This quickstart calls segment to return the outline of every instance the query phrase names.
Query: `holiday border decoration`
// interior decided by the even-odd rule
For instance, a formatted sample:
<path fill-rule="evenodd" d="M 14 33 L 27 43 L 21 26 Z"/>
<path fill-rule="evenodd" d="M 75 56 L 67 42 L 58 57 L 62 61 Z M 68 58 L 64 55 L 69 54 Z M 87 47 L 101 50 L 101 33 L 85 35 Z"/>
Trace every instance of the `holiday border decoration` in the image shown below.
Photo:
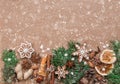
<path fill-rule="evenodd" d="M 43 82 L 45 84 L 61 84 L 59 83 L 66 84 L 97 84 L 95 83 L 104 84 L 120 84 L 120 41 L 116 40 L 110 42 L 110 47 L 102 50 L 97 45 L 97 50 L 92 50 L 86 45 L 89 45 L 85 43 L 81 44 L 78 42 L 74 42 L 72 41 L 68 42 L 68 46 L 67 48 L 61 47 L 52 50 L 52 54 L 45 54 L 42 56 L 38 53 L 33 49 L 31 43 L 22 43 L 18 51 L 20 58 L 18 59 L 16 55 L 17 52 L 10 49 L 6 50 L 4 50 L 2 55 L 2 59 L 4 62 L 3 75 L 4 83 L 9 84 L 13 83 L 14 82 L 20 82 L 26 80 L 34 80 L 34 83 L 41 83 Z M 31 50 L 30 51 L 30 52 L 27 51 Z M 24 57 L 23 55 L 24 53 Z"/>

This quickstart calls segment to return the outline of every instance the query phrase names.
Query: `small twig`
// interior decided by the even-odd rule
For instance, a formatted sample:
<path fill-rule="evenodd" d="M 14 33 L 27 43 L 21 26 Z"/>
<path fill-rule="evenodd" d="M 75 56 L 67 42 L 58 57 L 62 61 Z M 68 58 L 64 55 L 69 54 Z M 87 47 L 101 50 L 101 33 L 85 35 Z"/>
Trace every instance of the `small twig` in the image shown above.
<path fill-rule="evenodd" d="M 54 84 L 55 78 L 54 79 L 55 74 L 54 76 L 55 72 L 54 70 L 52 73 L 51 71 L 51 77 L 50 84 Z"/>
<path fill-rule="evenodd" d="M 97 48 L 99 50 L 95 51 L 95 54 L 97 54 L 101 52 L 100 48 L 99 47 L 98 45 Z"/>

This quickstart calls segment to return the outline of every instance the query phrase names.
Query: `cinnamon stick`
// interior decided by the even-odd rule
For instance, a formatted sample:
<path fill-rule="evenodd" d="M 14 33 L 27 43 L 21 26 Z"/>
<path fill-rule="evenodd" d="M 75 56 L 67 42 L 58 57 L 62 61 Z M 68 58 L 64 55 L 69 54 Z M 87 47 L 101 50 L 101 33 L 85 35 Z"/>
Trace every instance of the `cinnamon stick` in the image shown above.
<path fill-rule="evenodd" d="M 54 84 L 55 78 L 54 79 L 55 74 L 54 76 L 55 72 L 54 70 L 52 73 L 51 71 L 51 77 L 50 84 Z"/>
<path fill-rule="evenodd" d="M 52 55 L 48 55 L 47 58 L 47 69 L 49 69 L 51 64 L 50 61 L 51 63 L 51 59 Z"/>

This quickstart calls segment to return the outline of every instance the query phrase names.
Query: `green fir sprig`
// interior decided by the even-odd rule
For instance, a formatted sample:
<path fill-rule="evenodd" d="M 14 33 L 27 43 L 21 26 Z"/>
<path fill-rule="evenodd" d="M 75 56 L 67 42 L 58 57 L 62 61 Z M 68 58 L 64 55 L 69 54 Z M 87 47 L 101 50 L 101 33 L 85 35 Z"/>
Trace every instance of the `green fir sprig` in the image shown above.
<path fill-rule="evenodd" d="M 65 79 L 61 79 L 61 81 L 65 84 L 75 84 L 79 83 L 79 80 L 84 76 L 84 72 L 88 70 L 89 69 L 88 65 L 85 65 L 84 62 L 79 63 L 78 61 L 78 57 L 72 56 L 72 53 L 76 51 L 75 44 L 79 44 L 80 45 L 78 42 L 74 42 L 70 41 L 68 44 L 68 49 L 66 49 L 63 47 L 61 47 L 55 50 L 53 50 L 53 54 L 52 63 L 55 67 L 56 68 L 59 66 L 64 66 L 67 62 L 67 61 L 71 60 L 74 62 L 75 66 L 72 68 L 66 67 L 66 68 L 69 72 L 69 74 L 67 74 Z M 72 60 L 73 58 L 75 60 Z"/>
<path fill-rule="evenodd" d="M 117 59 L 117 62 L 116 60 L 114 68 L 112 72 L 112 73 L 107 76 L 108 82 L 108 84 L 120 84 L 120 41 L 119 41 L 115 40 L 117 41 L 112 41 L 111 44 L 112 48 L 114 51 L 116 55 Z"/>
<path fill-rule="evenodd" d="M 3 54 L 2 55 L 2 59 L 4 62 L 3 76 L 5 83 L 12 83 L 14 76 L 15 78 L 15 73 L 14 69 L 17 63 L 18 63 L 18 59 L 16 58 L 15 51 L 11 50 L 4 50 Z"/>

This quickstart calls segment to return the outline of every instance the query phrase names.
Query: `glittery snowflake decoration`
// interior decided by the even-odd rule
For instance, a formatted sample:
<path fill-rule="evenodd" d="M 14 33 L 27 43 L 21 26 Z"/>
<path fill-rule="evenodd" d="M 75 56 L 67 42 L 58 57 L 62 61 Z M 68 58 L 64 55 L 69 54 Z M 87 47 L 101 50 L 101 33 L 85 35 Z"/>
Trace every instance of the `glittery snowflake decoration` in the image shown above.
<path fill-rule="evenodd" d="M 56 73 L 54 74 L 58 74 L 58 79 L 65 78 L 66 76 L 64 75 L 68 74 L 68 71 L 64 70 L 67 68 L 64 66 L 60 67 L 59 65 L 57 69 L 59 70 L 54 72 Z"/>
<path fill-rule="evenodd" d="M 21 43 L 20 48 L 18 50 L 19 53 L 21 58 L 26 58 L 24 57 L 28 58 L 31 58 L 31 54 L 35 51 L 34 50 L 32 47 L 31 43 L 25 42 L 27 43 Z"/>
<path fill-rule="evenodd" d="M 78 56 L 79 57 L 78 60 L 80 63 L 83 59 L 84 58 L 88 60 L 89 59 L 88 54 L 88 50 L 86 48 L 86 43 L 85 43 L 81 46 L 80 46 L 77 44 L 75 44 L 75 46 L 77 50 L 78 51 L 73 52 L 72 55 L 74 56 Z"/>

